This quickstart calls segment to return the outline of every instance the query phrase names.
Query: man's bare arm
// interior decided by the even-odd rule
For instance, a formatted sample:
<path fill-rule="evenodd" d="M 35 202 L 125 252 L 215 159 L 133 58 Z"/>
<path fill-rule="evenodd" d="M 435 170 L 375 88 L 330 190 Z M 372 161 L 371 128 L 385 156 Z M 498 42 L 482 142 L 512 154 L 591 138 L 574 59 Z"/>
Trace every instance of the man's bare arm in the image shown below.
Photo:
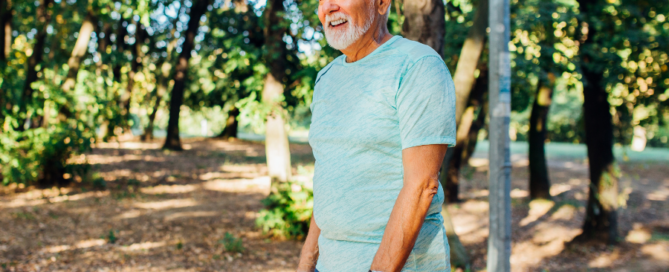
<path fill-rule="evenodd" d="M 318 259 L 319 253 L 318 242 L 318 238 L 320 234 L 320 229 L 316 224 L 312 211 L 312 217 L 311 219 L 309 231 L 301 252 L 300 259 L 298 265 L 297 272 L 311 272 L 315 271 L 316 263 Z"/>
<path fill-rule="evenodd" d="M 433 198 L 438 192 L 439 187 L 438 174 L 448 145 L 436 144 L 434 145 L 426 145 L 407 148 L 402 151 L 404 171 L 404 183 L 392 211 L 379 248 L 372 262 L 371 270 L 388 272 L 393 271 L 401 271 L 413 248 Z"/>

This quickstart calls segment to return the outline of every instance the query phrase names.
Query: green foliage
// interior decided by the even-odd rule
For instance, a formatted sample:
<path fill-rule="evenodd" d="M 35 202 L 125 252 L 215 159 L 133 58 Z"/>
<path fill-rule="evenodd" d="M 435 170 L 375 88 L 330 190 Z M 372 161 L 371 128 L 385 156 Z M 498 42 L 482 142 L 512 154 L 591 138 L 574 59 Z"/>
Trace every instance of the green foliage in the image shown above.
<path fill-rule="evenodd" d="M 31 220 L 35 220 L 36 219 L 34 215 L 32 213 L 28 212 L 15 212 L 17 213 L 12 213 L 13 217 L 17 218 L 18 219 Z"/>
<path fill-rule="evenodd" d="M 174 73 L 183 40 L 182 32 L 189 20 L 188 11 L 193 1 L 149 0 L 60 1 L 47 7 L 48 21 L 37 17 L 41 1 L 13 1 L 9 55 L 0 62 L 0 177 L 5 185 L 10 183 L 52 185 L 87 175 L 82 167 L 71 165 L 71 158 L 87 151 L 96 138 L 111 142 L 120 133 L 139 131 L 150 125 L 157 128 L 165 127 Z M 666 146 L 669 141 L 669 17 L 669 5 L 666 1 L 630 0 L 594 1 L 586 15 L 576 0 L 511 0 L 511 50 L 513 115 L 510 126 L 516 131 L 518 140 L 523 140 L 529 128 L 528 110 L 538 86 L 552 74 L 557 78 L 547 127 L 549 141 L 584 142 L 581 111 L 583 85 L 581 67 L 592 67 L 603 75 L 601 84 L 608 91 L 617 143 L 629 145 L 634 127 L 645 128 L 649 146 Z M 279 79 L 285 90 L 279 102 L 280 109 L 269 107 L 262 99 L 264 80 L 274 57 L 268 55 L 264 36 L 265 20 L 262 6 L 255 2 L 237 1 L 214 1 L 201 21 L 188 71 L 183 113 L 195 122 L 180 122 L 185 126 L 197 126 L 202 119 L 209 120 L 213 129 L 220 130 L 233 106 L 239 109 L 240 128 L 263 132 L 265 117 L 271 112 L 282 114 L 290 126 L 307 128 L 310 122 L 310 106 L 317 72 L 342 53 L 327 45 L 316 11 L 319 2 L 315 0 L 286 1 L 280 24 L 287 28 L 282 45 L 284 76 Z M 464 41 L 471 26 L 478 1 L 456 0 L 445 2 L 446 33 L 443 60 L 454 74 Z M 68 63 L 84 19 L 88 14 L 93 15 L 95 28 L 86 53 L 76 66 Z M 392 34 L 400 34 L 404 17 L 394 2 L 389 17 L 388 26 Z M 79 67 L 74 88 L 66 92 L 61 86 L 74 66 Z M 592 22 L 590 36 L 578 34 L 584 20 Z M 87 179 L 98 189 L 106 188 L 103 179 Z M 483 69 L 488 60 L 485 48 L 478 67 Z M 35 53 L 41 36 L 44 47 Z M 41 54 L 42 58 L 35 63 L 30 61 Z M 155 112 L 155 123 L 150 122 L 150 115 Z M 33 79 L 28 79 L 29 72 L 35 72 Z"/>
<path fill-rule="evenodd" d="M 221 245 L 222 244 L 227 252 L 238 253 L 242 253 L 245 249 L 243 246 L 241 238 L 237 238 L 232 234 L 228 232 L 224 233 L 224 238 L 218 241 Z"/>
<path fill-rule="evenodd" d="M 276 237 L 299 239 L 305 237 L 308 231 L 313 208 L 313 191 L 302 184 L 297 182 L 272 183 L 272 192 L 262 203 L 267 207 L 260 211 L 256 223 L 264 232 Z"/>
<path fill-rule="evenodd" d="M 95 189 L 101 190 L 105 190 L 107 188 L 107 184 L 104 178 L 95 175 L 91 181 L 91 186 Z"/>
<path fill-rule="evenodd" d="M 108 243 L 112 244 L 116 243 L 116 242 L 118 239 L 115 234 L 114 230 L 109 230 L 108 234 L 107 234 L 106 238 L 108 242 Z"/>

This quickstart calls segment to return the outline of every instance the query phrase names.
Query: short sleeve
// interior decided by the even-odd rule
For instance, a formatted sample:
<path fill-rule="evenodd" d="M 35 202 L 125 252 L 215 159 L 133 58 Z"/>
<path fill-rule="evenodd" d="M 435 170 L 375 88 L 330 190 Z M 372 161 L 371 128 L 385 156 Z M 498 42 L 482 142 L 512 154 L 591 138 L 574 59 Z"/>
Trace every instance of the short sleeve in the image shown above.
<path fill-rule="evenodd" d="M 410 67 L 401 79 L 399 88 L 396 97 L 396 103 L 399 121 L 402 149 L 416 146 L 434 144 L 446 144 L 450 147 L 455 146 L 456 136 L 455 107 L 455 89 L 451 75 L 442 59 L 437 56 L 427 56 L 420 59 Z"/>

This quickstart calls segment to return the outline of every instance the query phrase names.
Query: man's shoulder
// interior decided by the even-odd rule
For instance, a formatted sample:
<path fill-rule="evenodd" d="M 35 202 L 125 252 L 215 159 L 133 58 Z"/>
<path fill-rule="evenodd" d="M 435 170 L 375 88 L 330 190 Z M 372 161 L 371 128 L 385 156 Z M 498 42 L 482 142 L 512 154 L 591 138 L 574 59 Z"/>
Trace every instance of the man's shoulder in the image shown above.
<path fill-rule="evenodd" d="M 338 60 L 340 58 L 345 55 L 342 55 L 336 58 L 320 70 L 317 74 L 315 85 L 320 80 L 322 76 L 326 74 Z"/>
<path fill-rule="evenodd" d="M 401 55 L 405 56 L 408 63 L 412 64 L 426 57 L 432 56 L 441 59 L 441 56 L 433 49 L 431 47 L 416 41 L 415 41 L 401 37 L 393 45 L 395 53 Z"/>

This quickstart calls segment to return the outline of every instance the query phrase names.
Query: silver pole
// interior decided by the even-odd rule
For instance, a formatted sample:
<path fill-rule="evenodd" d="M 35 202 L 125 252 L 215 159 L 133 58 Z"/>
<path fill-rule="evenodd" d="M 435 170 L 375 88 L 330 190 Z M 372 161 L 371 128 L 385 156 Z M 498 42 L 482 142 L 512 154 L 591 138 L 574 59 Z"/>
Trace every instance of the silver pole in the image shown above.
<path fill-rule="evenodd" d="M 509 0 L 489 0 L 489 24 L 490 28 L 489 45 L 489 102 L 490 112 L 489 139 L 490 144 L 489 155 L 489 216 L 490 224 L 488 245 L 487 272 L 510 271 L 511 239 L 511 219 L 510 180 L 511 165 L 510 161 L 509 136 L 510 107 L 511 103 L 510 88 L 510 63 L 508 46 L 510 33 L 510 13 Z"/>

